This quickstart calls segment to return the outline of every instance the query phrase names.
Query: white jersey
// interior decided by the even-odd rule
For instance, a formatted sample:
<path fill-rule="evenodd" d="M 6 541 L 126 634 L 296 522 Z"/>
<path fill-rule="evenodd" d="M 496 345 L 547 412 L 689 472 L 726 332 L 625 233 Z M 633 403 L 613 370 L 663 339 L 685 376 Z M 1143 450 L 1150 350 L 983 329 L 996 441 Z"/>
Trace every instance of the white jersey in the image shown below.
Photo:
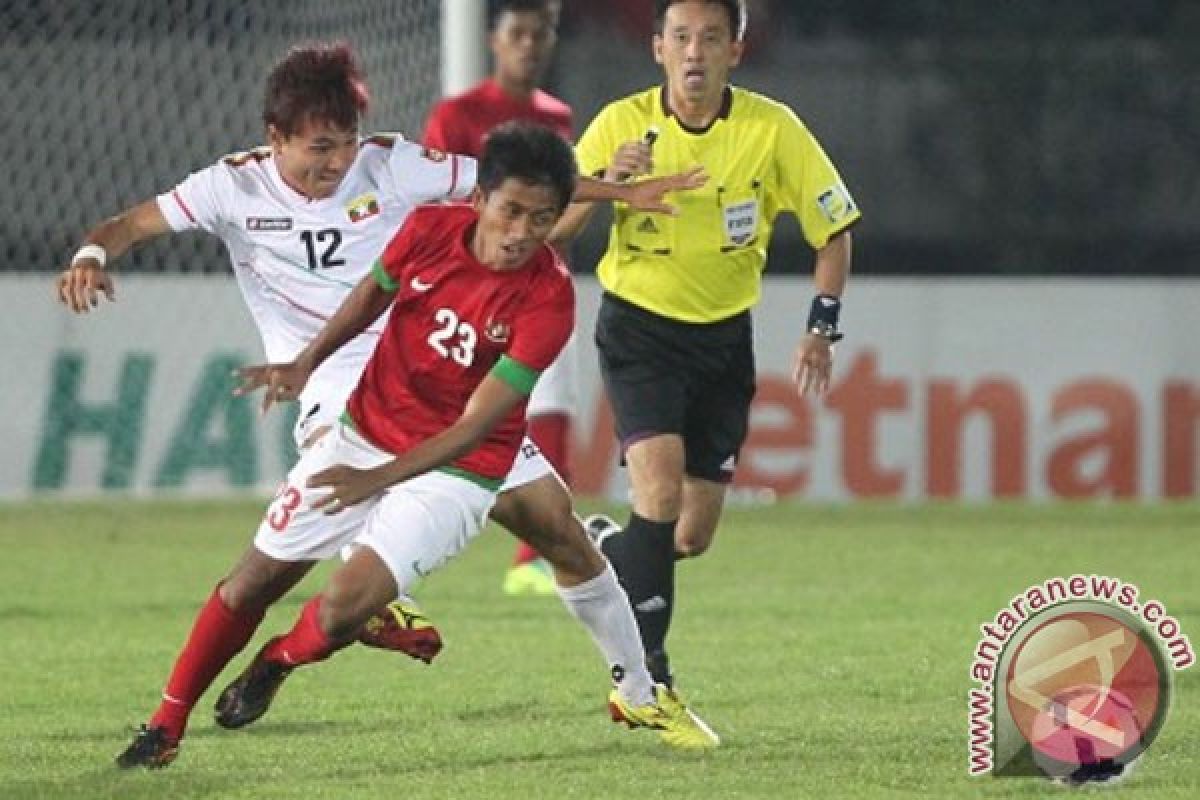
<path fill-rule="evenodd" d="M 285 184 L 268 147 L 232 155 L 188 177 L 173 190 L 156 198 L 160 209 L 173 231 L 200 229 L 218 236 L 226 245 L 238 284 L 261 336 L 268 362 L 290 361 L 316 336 L 350 291 L 366 274 L 412 209 L 419 204 L 465 198 L 476 185 L 476 161 L 467 157 L 440 153 L 394 135 L 379 135 L 363 140 L 355 160 L 333 196 L 313 201 Z M 331 356 L 313 375 L 300 398 L 302 421 L 319 402 L 322 420 L 340 413 L 380 335 L 383 318 Z"/>

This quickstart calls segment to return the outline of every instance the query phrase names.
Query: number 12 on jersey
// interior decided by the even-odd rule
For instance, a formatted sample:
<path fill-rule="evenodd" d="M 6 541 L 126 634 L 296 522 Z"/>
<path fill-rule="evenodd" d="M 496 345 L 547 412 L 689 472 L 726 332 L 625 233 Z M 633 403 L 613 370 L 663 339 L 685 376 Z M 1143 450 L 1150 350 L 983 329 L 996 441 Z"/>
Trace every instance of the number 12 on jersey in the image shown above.
<path fill-rule="evenodd" d="M 337 257 L 337 251 L 343 241 L 341 231 L 333 227 L 315 232 L 307 230 L 301 232 L 300 236 L 306 247 L 308 270 L 315 270 L 319 267 L 326 269 L 345 265 L 345 260 Z M 323 249 L 318 256 L 318 245 L 322 245 Z"/>

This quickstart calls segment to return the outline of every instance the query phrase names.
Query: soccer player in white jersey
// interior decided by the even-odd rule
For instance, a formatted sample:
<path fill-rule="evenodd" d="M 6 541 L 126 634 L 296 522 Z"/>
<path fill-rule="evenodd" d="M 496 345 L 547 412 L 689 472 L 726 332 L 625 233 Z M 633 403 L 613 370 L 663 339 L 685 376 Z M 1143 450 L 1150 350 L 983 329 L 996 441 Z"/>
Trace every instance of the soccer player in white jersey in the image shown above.
<path fill-rule="evenodd" d="M 131 208 L 93 228 L 58 281 L 59 299 L 76 313 L 96 308 L 102 295 L 115 300 L 114 284 L 105 264 L 139 242 L 172 232 L 201 228 L 222 238 L 270 361 L 290 361 L 319 330 L 372 265 L 393 232 L 416 205 L 469 195 L 475 184 L 475 161 L 430 151 L 394 136 L 361 138 L 358 124 L 367 107 L 367 87 L 351 50 L 345 44 L 318 44 L 293 48 L 268 76 L 264 113 L 268 147 L 231 156 L 189 177 L 172 191 Z M 631 611 L 606 561 L 588 543 L 563 486 L 545 459 L 527 442 L 522 448 L 490 516 L 537 548 L 553 564 L 563 602 L 590 632 L 617 675 L 629 675 L 641 668 L 627 653 L 641 649 Z M 292 588 L 314 564 L 252 545 L 203 605 L 168 680 L 160 706 L 117 762 L 122 766 L 163 767 L 174 759 L 193 706 L 228 662 L 245 646 L 262 620 L 264 609 Z M 375 324 L 346 345 L 311 377 L 302 396 L 296 443 L 303 451 L 336 421 L 381 331 Z M 367 624 L 362 640 L 429 661 L 441 646 L 437 632 L 402 608 L 384 610 Z M 703 176 L 691 173 L 624 186 L 581 179 L 576 199 L 618 199 L 649 210 L 667 211 L 663 193 L 697 186 Z M 645 703 L 646 697 L 625 697 L 629 704 Z"/>

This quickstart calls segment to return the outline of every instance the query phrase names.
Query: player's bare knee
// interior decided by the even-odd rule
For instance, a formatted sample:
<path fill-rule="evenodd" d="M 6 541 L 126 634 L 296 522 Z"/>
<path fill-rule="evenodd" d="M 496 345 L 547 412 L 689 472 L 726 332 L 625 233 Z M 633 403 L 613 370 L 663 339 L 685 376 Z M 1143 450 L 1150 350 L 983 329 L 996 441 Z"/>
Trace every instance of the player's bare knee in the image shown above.
<path fill-rule="evenodd" d="M 235 581 L 235 576 L 229 575 L 219 584 L 218 593 L 221 601 L 224 606 L 231 611 L 237 613 L 241 613 L 247 610 L 246 596 Z"/>
<path fill-rule="evenodd" d="M 241 613 L 266 607 L 273 602 L 271 587 L 271 576 L 266 570 L 241 568 L 240 564 L 221 583 L 218 591 L 222 602 L 230 611 Z"/>
<path fill-rule="evenodd" d="M 541 494 L 536 499 L 525 496 L 524 491 L 534 491 L 531 487 L 502 495 L 504 505 L 497 504 L 500 514 L 494 509 L 491 517 L 529 545 L 550 562 L 555 563 L 561 552 L 568 552 L 581 541 L 587 541 L 579 522 L 574 515 L 569 496 L 564 490 L 560 496 Z"/>
<path fill-rule="evenodd" d="M 705 553 L 709 548 L 711 544 L 711 540 L 687 538 L 681 537 L 676 540 L 675 547 L 675 551 L 678 556 L 682 558 L 695 558 Z"/>
<path fill-rule="evenodd" d="M 695 520 L 685 517 L 676 528 L 675 543 L 675 551 L 678 556 L 684 558 L 695 558 L 707 552 L 713 541 L 716 531 L 716 525 L 706 523 L 697 525 Z"/>

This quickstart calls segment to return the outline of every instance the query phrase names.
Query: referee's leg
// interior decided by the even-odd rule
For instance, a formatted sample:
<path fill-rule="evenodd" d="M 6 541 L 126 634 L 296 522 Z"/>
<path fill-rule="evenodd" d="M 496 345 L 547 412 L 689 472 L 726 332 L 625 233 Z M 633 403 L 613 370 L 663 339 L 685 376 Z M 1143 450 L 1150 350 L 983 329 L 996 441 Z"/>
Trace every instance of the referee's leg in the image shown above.
<path fill-rule="evenodd" d="M 613 561 L 633 607 L 646 653 L 648 667 L 655 682 L 671 685 L 672 681 L 665 645 L 673 613 L 676 556 L 675 531 L 683 501 L 685 452 L 682 437 L 677 434 L 656 434 L 628 444 L 625 454 L 633 497 L 633 507 L 622 537 L 609 537 L 610 546 L 604 551 Z"/>
<path fill-rule="evenodd" d="M 706 552 L 712 544 L 723 509 L 728 483 L 716 482 L 688 475 L 684 477 L 682 501 L 675 536 L 676 558 L 691 558 L 699 556 Z"/>

